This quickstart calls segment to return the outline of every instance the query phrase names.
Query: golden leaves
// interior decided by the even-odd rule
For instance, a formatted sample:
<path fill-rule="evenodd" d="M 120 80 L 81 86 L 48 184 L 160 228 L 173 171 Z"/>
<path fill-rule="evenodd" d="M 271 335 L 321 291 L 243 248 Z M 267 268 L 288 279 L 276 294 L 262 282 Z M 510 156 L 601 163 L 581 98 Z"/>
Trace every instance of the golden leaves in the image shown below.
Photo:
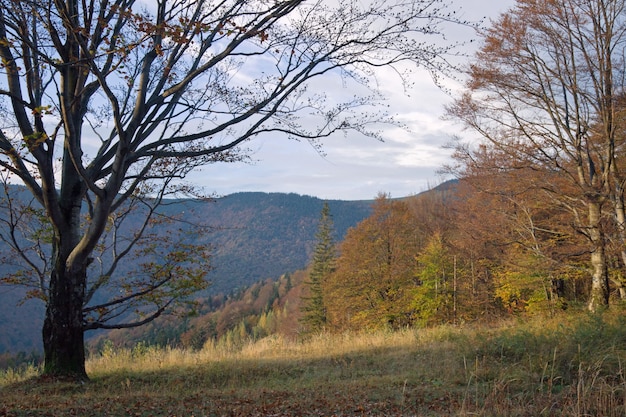
<path fill-rule="evenodd" d="M 31 134 L 24 136 L 24 142 L 25 144 L 31 152 L 35 150 L 38 146 L 45 142 L 49 137 L 45 132 L 35 132 Z"/>

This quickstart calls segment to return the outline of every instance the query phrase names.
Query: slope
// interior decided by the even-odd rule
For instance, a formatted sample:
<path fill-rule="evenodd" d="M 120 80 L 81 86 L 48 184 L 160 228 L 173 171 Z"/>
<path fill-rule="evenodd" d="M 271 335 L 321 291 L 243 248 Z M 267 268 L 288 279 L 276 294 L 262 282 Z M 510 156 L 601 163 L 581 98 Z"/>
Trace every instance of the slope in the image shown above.
<path fill-rule="evenodd" d="M 231 293 L 237 288 L 244 288 L 260 280 L 304 268 L 309 259 L 323 201 L 317 198 L 295 194 L 267 193 L 238 193 L 210 201 L 170 201 L 162 210 L 177 213 L 184 209 L 194 222 L 207 225 L 200 238 L 214 246 L 213 269 L 208 276 L 212 284 L 205 296 L 220 293 Z M 41 350 L 40 324 L 43 316 L 43 305 L 32 300 L 24 305 L 18 305 L 22 291 L 1 287 L 0 293 L 0 353 Z M 347 230 L 369 215 L 370 201 L 328 201 L 335 222 L 338 241 L 342 238 Z M 7 273 L 0 264 L 0 275 Z"/>

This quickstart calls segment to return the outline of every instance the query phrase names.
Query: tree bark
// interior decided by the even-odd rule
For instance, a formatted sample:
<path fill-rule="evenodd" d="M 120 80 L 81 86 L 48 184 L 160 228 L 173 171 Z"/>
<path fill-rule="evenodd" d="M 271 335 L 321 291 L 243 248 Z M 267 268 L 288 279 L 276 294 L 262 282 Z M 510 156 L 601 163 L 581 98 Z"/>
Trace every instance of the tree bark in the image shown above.
<path fill-rule="evenodd" d="M 621 177 L 617 172 L 615 166 L 615 162 L 612 162 L 611 173 L 616 184 L 613 189 L 615 194 L 613 197 L 614 201 L 615 218 L 620 247 L 620 261 L 621 259 L 620 272 L 617 277 L 613 281 L 619 294 L 621 300 L 626 300 L 626 290 L 624 276 L 626 272 L 626 207 L 624 203 L 624 192 L 623 181 Z"/>
<path fill-rule="evenodd" d="M 63 164 L 64 178 L 58 198 L 58 215 L 54 220 L 55 238 L 53 242 L 53 267 L 50 276 L 47 305 L 42 334 L 44 349 L 44 376 L 63 377 L 75 380 L 88 380 L 85 365 L 83 313 L 90 251 L 84 252 L 77 250 L 81 239 L 81 210 L 86 188 L 72 164 L 67 162 Z M 68 130 L 66 134 L 69 138 L 80 133 Z M 67 149 L 65 161 L 70 161 Z"/>
<path fill-rule="evenodd" d="M 593 248 L 590 259 L 592 270 L 591 288 L 588 305 L 588 309 L 593 312 L 598 311 L 599 309 L 608 307 L 609 299 L 609 282 L 606 258 L 604 238 L 600 223 L 601 213 L 601 204 L 595 200 L 588 203 L 589 215 L 589 235 Z"/>
<path fill-rule="evenodd" d="M 84 296 L 85 270 L 80 271 L 66 271 L 63 260 L 59 260 L 51 276 L 49 296 L 43 328 L 44 360 L 44 375 L 59 377 L 68 377 L 72 379 L 88 380 L 85 366 L 84 334 L 82 320 L 82 309 Z"/>

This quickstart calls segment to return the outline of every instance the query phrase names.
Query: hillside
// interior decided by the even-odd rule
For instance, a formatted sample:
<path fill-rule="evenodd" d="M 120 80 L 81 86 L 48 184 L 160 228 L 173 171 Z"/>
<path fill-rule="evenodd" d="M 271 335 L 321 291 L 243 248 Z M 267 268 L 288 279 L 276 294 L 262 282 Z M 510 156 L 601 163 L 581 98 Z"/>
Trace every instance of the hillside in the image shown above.
<path fill-rule="evenodd" d="M 188 210 L 194 221 L 208 225 L 201 238 L 214 246 L 213 269 L 210 273 L 211 286 L 203 298 L 220 293 L 231 293 L 237 288 L 243 288 L 266 278 L 279 277 L 284 273 L 304 268 L 309 260 L 323 200 L 313 197 L 294 194 L 269 193 L 238 193 L 211 201 L 194 201 L 170 202 L 163 210 L 174 212 Z M 30 302 L 22 306 L 17 306 L 20 292 L 0 287 L 0 353 L 41 350 L 40 331 L 44 306 Z M 369 215 L 371 201 L 328 201 L 333 216 L 338 241 L 342 238 L 347 230 Z"/>
<path fill-rule="evenodd" d="M 624 376 L 626 329 L 623 312 L 607 312 L 603 315 L 561 313 L 549 319 L 536 316 L 521 320 L 462 327 L 442 326 L 430 329 L 405 329 L 398 331 L 328 334 L 297 342 L 277 335 L 240 346 L 207 346 L 201 350 L 179 349 L 140 346 L 130 349 L 107 349 L 88 360 L 87 367 L 91 380 L 89 384 L 27 378 L 37 375 L 33 366 L 17 372 L 0 373 L 0 416 L 131 416 L 383 416 L 624 416 L 626 384 Z"/>
<path fill-rule="evenodd" d="M 229 292 L 238 287 L 245 287 L 262 279 L 278 277 L 284 273 L 304 268 L 309 261 L 322 205 L 324 201 L 314 197 L 279 193 L 237 193 L 207 204 L 196 215 L 209 220 L 209 224 L 216 229 L 205 235 L 206 239 L 216 246 L 214 269 L 211 273 L 211 293 Z M 371 201 L 334 201 L 328 201 L 333 218 L 338 241 L 342 239 L 348 229 L 369 215 Z"/>
<path fill-rule="evenodd" d="M 297 339 L 303 329 L 300 323 L 302 296 L 308 291 L 303 284 L 308 277 L 306 269 L 289 274 L 285 274 L 276 279 L 265 279 L 227 295 L 223 294 L 211 296 L 201 299 L 197 314 L 191 317 L 165 316 L 139 328 L 118 330 L 101 333 L 90 339 L 87 347 L 91 354 L 97 354 L 113 346 L 117 348 L 135 348 L 145 346 L 166 346 L 195 349 L 199 349 L 211 345 L 228 345 L 237 346 L 272 335 L 278 335 L 291 340 Z"/>

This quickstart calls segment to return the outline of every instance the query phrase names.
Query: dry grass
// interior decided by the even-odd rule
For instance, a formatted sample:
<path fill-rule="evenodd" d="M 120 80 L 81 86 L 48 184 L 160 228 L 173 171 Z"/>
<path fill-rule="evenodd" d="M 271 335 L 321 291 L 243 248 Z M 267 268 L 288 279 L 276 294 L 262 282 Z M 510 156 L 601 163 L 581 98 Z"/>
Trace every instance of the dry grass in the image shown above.
<path fill-rule="evenodd" d="M 33 368 L 22 374 L 14 372 L 0 375 L 0 416 L 71 416 L 346 416 L 350 415 L 423 416 L 626 416 L 624 365 L 626 358 L 626 324 L 621 315 L 561 317 L 556 319 L 503 324 L 496 328 L 467 328 L 441 327 L 435 329 L 363 334 L 322 335 L 305 342 L 293 342 L 274 336 L 238 349 L 210 344 L 198 352 L 174 349 L 157 349 L 140 345 L 130 350 L 107 350 L 87 362 L 92 382 L 82 385 L 33 379 Z"/>

